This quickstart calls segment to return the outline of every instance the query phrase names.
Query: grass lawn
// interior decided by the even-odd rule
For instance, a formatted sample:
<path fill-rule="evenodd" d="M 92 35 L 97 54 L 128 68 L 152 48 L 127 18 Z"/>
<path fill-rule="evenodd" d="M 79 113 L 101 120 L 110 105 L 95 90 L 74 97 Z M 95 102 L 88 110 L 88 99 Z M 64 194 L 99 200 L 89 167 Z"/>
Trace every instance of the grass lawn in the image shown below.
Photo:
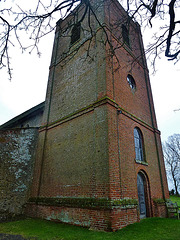
<path fill-rule="evenodd" d="M 172 195 L 174 196 L 170 196 L 171 201 L 173 202 L 177 202 L 178 206 L 180 206 L 180 197 L 178 196 Z"/>
<path fill-rule="evenodd" d="M 175 219 L 153 218 L 147 218 L 138 223 L 133 224 L 126 227 L 116 232 L 101 232 L 89 230 L 85 228 L 67 225 L 66 224 L 51 222 L 43 220 L 35 219 L 28 219 L 17 221 L 4 223 L 0 223 L 0 233 L 18 234 L 27 237 L 35 237 L 38 239 L 43 239 L 50 240 L 48 239 L 59 240 L 131 240 L 129 239 L 136 240 L 180 240 L 180 220 Z"/>

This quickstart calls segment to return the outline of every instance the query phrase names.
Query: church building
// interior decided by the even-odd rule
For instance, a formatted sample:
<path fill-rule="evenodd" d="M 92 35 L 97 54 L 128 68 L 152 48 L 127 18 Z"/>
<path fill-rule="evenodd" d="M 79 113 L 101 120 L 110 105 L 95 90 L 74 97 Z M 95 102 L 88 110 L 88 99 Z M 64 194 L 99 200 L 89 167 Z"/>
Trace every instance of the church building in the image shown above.
<path fill-rule="evenodd" d="M 41 123 L 38 127 L 34 144 L 34 150 L 31 170 L 31 177 L 26 185 L 26 190 L 20 193 L 25 195 L 22 211 L 28 216 L 63 222 L 95 229 L 109 231 L 115 231 L 127 225 L 148 217 L 167 217 L 165 203 L 169 196 L 159 130 L 157 125 L 149 77 L 140 28 L 138 24 L 132 21 L 117 0 L 90 0 L 88 4 L 81 3 L 64 19 L 57 22 L 45 103 L 40 104 L 35 110 L 40 112 L 37 118 L 41 117 Z M 2 143 L 6 142 L 8 134 L 12 134 L 13 120 L 10 125 L 6 124 L 0 128 L 0 139 L 4 139 Z M 29 134 L 32 126 L 24 127 L 23 134 Z M 26 125 L 29 114 L 35 116 L 32 109 L 26 116 Z M 19 132 L 20 126 L 15 125 Z M 20 117 L 13 122 L 20 121 Z"/>

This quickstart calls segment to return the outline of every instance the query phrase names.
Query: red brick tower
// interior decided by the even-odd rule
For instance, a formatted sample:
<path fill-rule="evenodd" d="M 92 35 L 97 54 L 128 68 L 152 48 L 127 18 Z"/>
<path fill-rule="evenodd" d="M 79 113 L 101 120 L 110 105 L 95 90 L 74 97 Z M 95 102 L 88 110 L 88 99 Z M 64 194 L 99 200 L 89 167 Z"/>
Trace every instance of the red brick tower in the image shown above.
<path fill-rule="evenodd" d="M 42 125 L 39 134 L 39 140 L 31 196 L 26 210 L 29 215 L 105 230 L 116 230 L 145 217 L 160 216 L 166 216 L 164 200 L 169 197 L 160 138 L 160 134 L 157 127 L 148 72 L 139 25 L 131 21 L 117 0 L 100 0 L 98 1 L 90 1 L 91 4 L 87 10 L 83 4 L 77 7 L 66 19 L 58 22 L 56 32 L 49 77 L 45 109 Z"/>

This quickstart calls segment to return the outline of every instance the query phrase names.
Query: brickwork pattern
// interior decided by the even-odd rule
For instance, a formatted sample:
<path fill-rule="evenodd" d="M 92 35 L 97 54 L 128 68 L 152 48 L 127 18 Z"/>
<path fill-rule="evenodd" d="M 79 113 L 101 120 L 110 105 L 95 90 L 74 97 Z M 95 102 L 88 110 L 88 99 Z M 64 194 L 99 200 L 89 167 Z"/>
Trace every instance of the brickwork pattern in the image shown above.
<path fill-rule="evenodd" d="M 67 223 L 99 230 L 108 231 L 115 231 L 130 224 L 138 221 L 137 212 L 137 207 L 131 208 L 125 208 L 105 209 L 94 209 L 65 207 L 49 206 L 30 204 L 26 210 L 26 214 L 32 217 L 39 217 L 43 219 L 47 219 L 47 220 L 63 222 Z"/>
<path fill-rule="evenodd" d="M 105 24 L 113 46 L 120 46 L 116 51 L 116 56 L 109 55 L 110 48 L 102 42 L 106 39 L 104 31 L 100 30 L 95 18 L 91 17 L 92 31 L 96 31 L 96 37 L 89 41 L 87 32 L 83 30 L 80 40 L 76 43 L 70 46 L 70 36 L 71 28 L 66 28 L 68 24 L 73 22 L 75 18 L 71 15 L 64 20 L 57 28 L 50 70 L 43 124 L 40 130 L 38 149 L 31 195 L 32 198 L 93 198 L 113 200 L 121 200 L 128 199 L 138 201 L 137 182 L 137 176 L 140 171 L 143 175 L 145 180 L 145 197 L 148 217 L 159 216 L 164 216 L 165 210 L 164 206 L 154 206 L 154 199 L 164 199 L 169 197 L 159 134 L 157 127 L 146 61 L 142 55 L 143 47 L 138 24 L 129 22 L 131 43 L 129 47 L 122 42 L 121 25 L 125 20 L 125 12 L 117 1 L 106 0 L 102 1 L 95 1 L 93 6 L 101 22 Z M 108 209 L 99 209 L 58 206 L 29 203 L 26 210 L 29 215 L 52 219 L 104 230 L 116 230 L 139 220 L 139 210 L 136 205 L 134 208 L 127 206 Z M 133 131 L 136 126 L 142 131 L 144 147 L 144 162 L 136 162 L 135 155 L 134 138 Z M 134 77 L 136 84 L 136 89 L 132 90 L 127 81 L 128 73 Z M 87 29 L 88 18 L 86 16 L 82 24 L 82 28 Z M 83 6 L 77 9 L 79 20 L 82 15 Z M 116 32 L 110 27 L 119 22 Z M 91 58 L 87 58 L 87 52 L 90 54 Z M 100 4 L 105 1 L 105 5 Z M 63 34 L 68 37 L 63 38 Z"/>

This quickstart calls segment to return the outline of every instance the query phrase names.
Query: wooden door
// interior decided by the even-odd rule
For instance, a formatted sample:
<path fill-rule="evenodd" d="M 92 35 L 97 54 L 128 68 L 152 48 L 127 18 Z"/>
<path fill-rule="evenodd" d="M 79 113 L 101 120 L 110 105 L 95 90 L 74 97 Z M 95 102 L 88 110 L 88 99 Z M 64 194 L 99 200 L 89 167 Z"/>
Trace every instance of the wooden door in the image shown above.
<path fill-rule="evenodd" d="M 146 218 L 146 208 L 145 193 L 144 184 L 145 186 L 144 182 L 146 180 L 142 178 L 144 177 L 140 174 L 138 174 L 137 179 L 138 196 L 139 203 L 140 219 L 145 218 Z"/>

